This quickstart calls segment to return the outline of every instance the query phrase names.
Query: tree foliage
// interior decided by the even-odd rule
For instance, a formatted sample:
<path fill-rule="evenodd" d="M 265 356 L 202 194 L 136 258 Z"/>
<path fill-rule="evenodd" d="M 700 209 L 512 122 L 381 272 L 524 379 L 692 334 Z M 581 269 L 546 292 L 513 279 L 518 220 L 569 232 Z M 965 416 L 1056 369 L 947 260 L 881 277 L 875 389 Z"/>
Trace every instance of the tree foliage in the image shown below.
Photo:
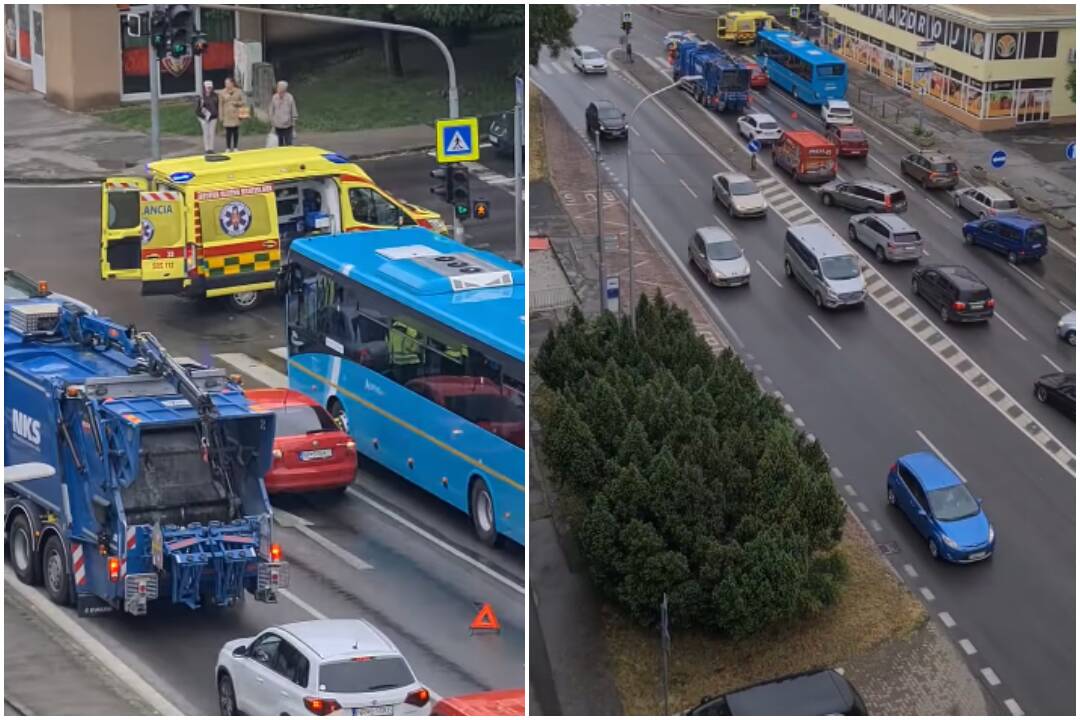
<path fill-rule="evenodd" d="M 1073 67 L 1066 81 L 1066 88 L 1069 92 L 1070 100 L 1075 103 L 1076 101 L 1076 90 L 1075 71 L 1075 67 Z"/>
<path fill-rule="evenodd" d="M 534 365 L 543 382 L 542 399 L 532 406 L 542 426 L 541 447 L 554 479 L 581 510 L 571 521 L 599 591 L 642 623 L 655 623 L 662 594 L 668 593 L 670 621 L 677 626 L 709 629 L 739 637 L 815 613 L 836 600 L 847 570 L 837 551 L 844 520 L 844 507 L 831 481 L 824 449 L 794 427 L 774 398 L 761 392 L 753 375 L 730 350 L 716 356 L 696 331 L 688 313 L 658 296 L 642 299 L 636 309 L 637 329 L 608 313 L 589 321 L 576 311 L 550 334 L 537 353 Z"/>
<path fill-rule="evenodd" d="M 571 31 L 576 22 L 576 18 L 568 5 L 529 5 L 529 63 L 534 66 L 538 62 L 541 47 L 548 47 L 553 57 L 557 57 L 562 50 L 573 45 Z"/>

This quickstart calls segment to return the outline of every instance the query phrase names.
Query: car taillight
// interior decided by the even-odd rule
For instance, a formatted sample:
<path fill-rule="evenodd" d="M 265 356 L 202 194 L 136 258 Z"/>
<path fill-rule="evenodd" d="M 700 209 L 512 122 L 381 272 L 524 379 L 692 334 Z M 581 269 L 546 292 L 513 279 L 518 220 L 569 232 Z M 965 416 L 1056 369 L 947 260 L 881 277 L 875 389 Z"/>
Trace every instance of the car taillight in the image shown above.
<path fill-rule="evenodd" d="M 350 451 L 355 452 L 356 448 L 356 444 L 352 441 L 349 441 L 345 443 L 345 445 L 346 449 Z"/>
<path fill-rule="evenodd" d="M 304 706 L 311 712 L 316 715 L 325 716 L 341 709 L 341 705 L 336 700 L 309 696 L 304 698 Z"/>
<path fill-rule="evenodd" d="M 937 178 L 941 176 L 941 174 L 936 172 L 930 172 L 928 176 L 928 178 L 932 180 Z"/>
<path fill-rule="evenodd" d="M 895 463 L 894 462 L 890 468 L 890 474 L 895 474 L 897 470 L 897 464 Z"/>
<path fill-rule="evenodd" d="M 891 209 L 893 204 L 891 196 L 886 195 L 885 198 L 884 206 L 886 210 Z"/>
<path fill-rule="evenodd" d="M 430 692 L 425 688 L 421 688 L 408 694 L 405 700 L 405 703 L 419 707 L 422 707 L 427 704 L 430 698 Z"/>
<path fill-rule="evenodd" d="M 279 562 L 282 557 L 282 551 L 280 545 L 276 543 L 272 543 L 270 547 L 270 558 L 272 562 Z"/>
<path fill-rule="evenodd" d="M 955 311 L 960 312 L 964 311 L 966 308 L 966 303 L 959 301 L 955 301 L 952 306 Z"/>
<path fill-rule="evenodd" d="M 111 582 L 118 582 L 120 574 L 120 561 L 118 557 L 108 557 L 108 564 L 109 578 Z"/>
<path fill-rule="evenodd" d="M 991 298 L 991 299 L 987 300 L 985 304 L 986 307 L 991 309 L 995 307 L 995 300 Z"/>
<path fill-rule="evenodd" d="M 282 449 L 277 448 L 272 449 L 272 457 L 276 460 L 282 459 L 283 455 Z"/>

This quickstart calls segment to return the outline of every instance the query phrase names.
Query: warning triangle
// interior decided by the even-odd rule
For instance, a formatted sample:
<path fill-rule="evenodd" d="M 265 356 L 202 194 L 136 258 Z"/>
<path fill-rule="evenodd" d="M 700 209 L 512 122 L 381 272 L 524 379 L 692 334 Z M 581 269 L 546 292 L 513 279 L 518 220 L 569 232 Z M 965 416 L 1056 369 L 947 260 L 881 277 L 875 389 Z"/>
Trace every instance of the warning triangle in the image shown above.
<path fill-rule="evenodd" d="M 460 131 L 455 131 L 446 149 L 446 152 L 451 153 L 464 153 L 469 151 L 469 145 L 467 144 Z"/>
<path fill-rule="evenodd" d="M 489 603 L 484 603 L 474 619 L 470 625 L 471 630 L 476 630 L 493 631 L 497 632 L 501 630 L 501 626 L 494 613 Z"/>

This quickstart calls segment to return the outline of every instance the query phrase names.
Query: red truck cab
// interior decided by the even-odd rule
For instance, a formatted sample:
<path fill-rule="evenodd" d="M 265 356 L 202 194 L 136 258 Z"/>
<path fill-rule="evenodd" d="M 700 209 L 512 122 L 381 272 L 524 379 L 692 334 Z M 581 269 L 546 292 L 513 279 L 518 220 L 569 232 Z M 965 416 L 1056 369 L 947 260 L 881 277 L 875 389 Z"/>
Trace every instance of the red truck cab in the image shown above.
<path fill-rule="evenodd" d="M 814 131 L 786 131 L 772 148 L 773 164 L 790 173 L 793 178 L 801 182 L 826 182 L 835 178 L 838 170 L 838 148 L 830 141 Z"/>
<path fill-rule="evenodd" d="M 826 132 L 826 138 L 837 147 L 839 156 L 846 157 L 856 157 L 867 158 L 869 149 L 868 140 L 864 132 L 854 125 L 842 125 L 840 126 L 830 126 Z"/>

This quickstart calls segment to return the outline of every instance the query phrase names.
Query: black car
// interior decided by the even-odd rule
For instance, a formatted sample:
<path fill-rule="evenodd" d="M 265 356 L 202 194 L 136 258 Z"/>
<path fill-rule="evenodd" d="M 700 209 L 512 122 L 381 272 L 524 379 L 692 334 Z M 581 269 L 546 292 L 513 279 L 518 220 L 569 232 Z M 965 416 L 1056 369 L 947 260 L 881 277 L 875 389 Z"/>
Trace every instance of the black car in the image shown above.
<path fill-rule="evenodd" d="M 722 696 L 704 698 L 701 704 L 684 714 L 691 715 L 728 715 L 732 716 L 755 715 L 788 716 L 839 715 L 866 716 L 868 713 L 863 700 L 855 689 L 842 675 L 832 670 L 822 670 L 792 675 L 728 693 Z"/>
<path fill-rule="evenodd" d="M 614 139 L 625 138 L 628 132 L 625 115 L 618 107 L 608 100 L 601 100 L 590 103 L 586 110 L 586 128 L 590 141 L 598 130 L 601 138 Z"/>
<path fill-rule="evenodd" d="M 1053 373 L 1039 377 L 1035 382 L 1034 387 L 1035 396 L 1040 402 L 1050 404 L 1069 416 L 1075 417 L 1075 373 Z"/>
<path fill-rule="evenodd" d="M 957 265 L 921 266 L 912 272 L 912 290 L 915 295 L 921 296 L 937 309 L 943 322 L 970 322 L 987 321 L 993 317 L 995 303 L 988 286 L 966 267 Z"/>
<path fill-rule="evenodd" d="M 503 157 L 513 157 L 513 148 L 514 138 L 513 125 L 514 115 L 512 111 L 500 113 L 491 123 L 488 132 L 489 140 L 495 150 L 496 154 Z M 524 167 L 524 139 L 523 137 L 522 155 Z"/>

